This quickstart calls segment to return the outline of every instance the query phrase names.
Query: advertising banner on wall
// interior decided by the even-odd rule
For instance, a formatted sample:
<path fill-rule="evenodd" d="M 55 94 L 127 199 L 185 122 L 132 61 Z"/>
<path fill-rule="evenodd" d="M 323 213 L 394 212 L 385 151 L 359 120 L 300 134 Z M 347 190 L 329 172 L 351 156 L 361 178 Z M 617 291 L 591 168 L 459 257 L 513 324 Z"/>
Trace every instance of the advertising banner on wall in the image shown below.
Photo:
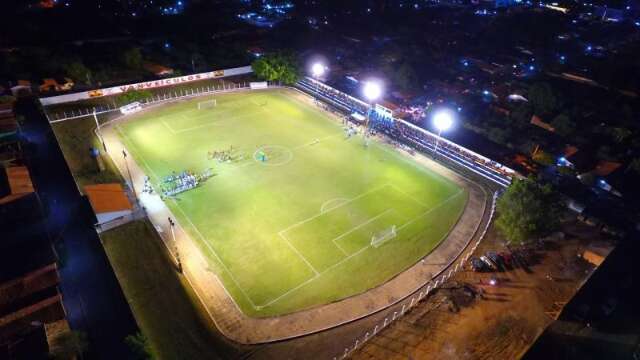
<path fill-rule="evenodd" d="M 99 97 L 117 95 L 132 90 L 145 90 L 197 81 L 227 77 L 252 73 L 251 65 L 242 67 L 221 70 L 175 77 L 119 86 L 76 93 L 43 98 L 40 99 L 41 104 L 44 106 L 82 100 Z"/>

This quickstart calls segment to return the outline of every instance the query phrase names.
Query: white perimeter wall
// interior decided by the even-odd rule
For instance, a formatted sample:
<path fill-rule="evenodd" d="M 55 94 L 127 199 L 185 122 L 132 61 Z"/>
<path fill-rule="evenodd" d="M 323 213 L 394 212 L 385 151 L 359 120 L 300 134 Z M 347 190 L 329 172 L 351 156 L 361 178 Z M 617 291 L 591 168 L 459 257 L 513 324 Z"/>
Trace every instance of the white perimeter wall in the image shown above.
<path fill-rule="evenodd" d="M 127 216 L 132 214 L 132 210 L 124 210 L 122 211 L 116 211 L 112 212 L 100 213 L 96 214 L 96 218 L 97 218 L 99 224 L 104 224 L 113 220 L 117 219 L 121 217 Z"/>

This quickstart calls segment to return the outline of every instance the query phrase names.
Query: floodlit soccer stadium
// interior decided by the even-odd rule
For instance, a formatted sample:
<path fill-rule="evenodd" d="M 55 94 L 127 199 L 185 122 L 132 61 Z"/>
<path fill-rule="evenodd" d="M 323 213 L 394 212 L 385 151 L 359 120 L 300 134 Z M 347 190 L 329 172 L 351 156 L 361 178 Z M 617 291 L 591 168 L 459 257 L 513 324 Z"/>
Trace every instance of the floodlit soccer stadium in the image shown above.
<path fill-rule="evenodd" d="M 186 171 L 209 175 L 195 189 L 164 197 L 165 203 L 200 249 L 238 306 L 249 316 L 269 316 L 280 315 L 342 299 L 379 285 L 415 263 L 440 243 L 458 220 L 467 200 L 467 191 L 447 178 L 408 158 L 381 141 L 370 141 L 367 147 L 362 134 L 352 135 L 340 118 L 334 117 L 309 103 L 293 90 L 278 89 L 215 95 L 213 99 L 200 98 L 163 105 L 129 117 L 127 121 L 115 124 L 115 131 L 133 158 L 149 178 L 156 192 L 161 194 L 169 176 Z"/>
<path fill-rule="evenodd" d="M 407 122 L 393 118 L 392 111 L 374 102 L 379 88 L 365 92 L 368 104 L 308 77 L 292 87 L 269 86 L 265 83 L 235 83 L 228 80 L 204 87 L 173 88 L 161 85 L 154 97 L 117 107 L 105 99 L 88 108 L 93 93 L 64 96 L 42 100 L 68 163 L 80 187 L 105 180 L 100 174 L 87 176 L 86 145 L 91 145 L 91 162 L 112 168 L 127 185 L 130 198 L 135 199 L 137 214 L 96 225 L 103 231 L 138 218 L 147 218 L 174 267 L 184 275 L 204 309 L 222 333 L 240 343 L 259 343 L 291 338 L 344 324 L 396 305 L 401 311 L 418 303 L 463 265 L 486 231 L 494 212 L 493 184 L 503 185 L 509 181 L 507 168 Z M 441 113 L 433 119 L 440 131 L 446 131 L 452 120 L 450 113 Z M 101 89 L 100 97 L 128 91 L 123 88 Z"/>

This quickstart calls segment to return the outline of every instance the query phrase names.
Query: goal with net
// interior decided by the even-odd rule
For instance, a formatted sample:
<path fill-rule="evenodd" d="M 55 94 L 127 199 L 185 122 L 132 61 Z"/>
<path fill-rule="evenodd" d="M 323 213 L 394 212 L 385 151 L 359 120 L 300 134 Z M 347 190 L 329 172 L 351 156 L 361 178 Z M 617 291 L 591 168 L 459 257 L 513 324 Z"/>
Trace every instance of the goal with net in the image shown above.
<path fill-rule="evenodd" d="M 204 109 L 212 108 L 217 106 L 217 100 L 215 99 L 211 100 L 210 100 L 199 102 L 198 103 L 198 108 L 199 110 Z"/>
<path fill-rule="evenodd" d="M 396 237 L 397 235 L 396 226 L 394 225 L 387 228 L 372 235 L 371 241 L 371 245 L 376 248 L 380 246 L 386 242 Z"/>

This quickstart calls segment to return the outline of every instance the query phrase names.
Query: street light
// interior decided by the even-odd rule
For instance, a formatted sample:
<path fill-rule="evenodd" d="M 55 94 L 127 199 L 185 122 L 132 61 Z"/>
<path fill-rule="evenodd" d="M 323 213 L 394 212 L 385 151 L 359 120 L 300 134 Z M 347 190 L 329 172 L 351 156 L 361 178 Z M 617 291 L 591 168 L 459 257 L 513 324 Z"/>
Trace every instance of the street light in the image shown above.
<path fill-rule="evenodd" d="M 379 98 L 382 94 L 382 86 L 380 82 L 373 80 L 372 81 L 368 81 L 364 83 L 363 92 L 364 95 L 367 99 L 369 103 L 372 103 Z"/>
<path fill-rule="evenodd" d="M 125 149 L 123 149 L 122 152 L 125 164 L 128 173 L 130 184 L 131 182 L 131 187 L 135 200 L 136 198 L 136 203 L 140 204 L 139 203 L 139 200 L 137 196 L 134 184 L 130 170 L 128 164 L 127 157 L 128 155 Z"/>
<path fill-rule="evenodd" d="M 100 125 L 97 117 L 97 113 L 95 108 L 94 106 L 93 113 L 94 120 L 96 124 L 96 131 L 99 138 L 103 146 L 105 153 L 107 152 L 106 144 L 102 135 Z"/>
<path fill-rule="evenodd" d="M 434 158 L 436 155 L 438 146 L 442 131 L 448 130 L 453 124 L 453 114 L 448 110 L 441 110 L 436 112 L 433 118 L 433 122 L 435 126 L 438 130 L 438 135 L 436 139 L 436 143 L 434 149 Z"/>
<path fill-rule="evenodd" d="M 172 236 L 172 240 L 174 247 L 175 251 L 175 255 L 177 266 L 178 271 L 181 273 L 183 272 L 182 265 L 176 240 L 175 235 L 175 229 L 174 231 L 175 224 L 173 220 L 169 217 L 168 220 L 169 223 Z"/>
<path fill-rule="evenodd" d="M 369 131 L 370 121 L 370 114 L 376 100 L 381 97 L 382 93 L 382 85 L 379 81 L 375 80 L 365 81 L 362 91 L 369 105 L 369 109 L 367 109 L 367 115 L 365 127 L 365 140 Z"/>
<path fill-rule="evenodd" d="M 325 72 L 326 70 L 326 66 L 323 64 L 319 62 L 317 62 L 313 64 L 311 70 L 313 77 L 317 79 L 318 78 L 322 76 Z"/>
<path fill-rule="evenodd" d="M 325 73 L 327 69 L 327 68 L 324 64 L 320 62 L 317 62 L 313 64 L 311 68 L 311 72 L 312 76 L 316 82 L 316 91 L 317 95 L 316 100 L 317 102 L 319 98 L 319 89 L 320 77 L 322 77 Z"/>

